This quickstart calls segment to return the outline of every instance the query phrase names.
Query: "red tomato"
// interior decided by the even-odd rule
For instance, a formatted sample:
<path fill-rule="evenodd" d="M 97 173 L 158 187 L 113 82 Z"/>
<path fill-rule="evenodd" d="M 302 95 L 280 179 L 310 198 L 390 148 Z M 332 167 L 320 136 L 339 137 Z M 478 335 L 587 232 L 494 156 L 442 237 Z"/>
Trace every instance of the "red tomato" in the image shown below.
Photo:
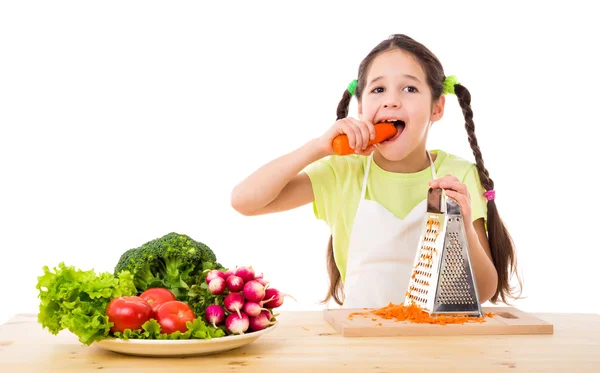
<path fill-rule="evenodd" d="M 165 333 L 170 334 L 178 330 L 183 333 L 187 331 L 186 321 L 192 322 L 196 317 L 194 313 L 186 303 L 179 301 L 168 301 L 159 308 L 157 313 L 156 318 L 161 327 L 161 333 Z"/>
<path fill-rule="evenodd" d="M 153 312 L 156 313 L 159 307 L 163 304 L 168 301 L 177 300 L 177 299 L 173 293 L 167 289 L 163 288 L 152 288 L 148 289 L 139 296 L 148 302 L 152 308 Z"/>
<path fill-rule="evenodd" d="M 136 330 L 141 329 L 142 325 L 152 317 L 152 307 L 143 299 L 137 296 L 122 296 L 111 300 L 107 307 L 106 312 L 110 322 L 115 323 L 111 328 L 112 333 L 116 331 L 122 332 L 126 329 Z"/>

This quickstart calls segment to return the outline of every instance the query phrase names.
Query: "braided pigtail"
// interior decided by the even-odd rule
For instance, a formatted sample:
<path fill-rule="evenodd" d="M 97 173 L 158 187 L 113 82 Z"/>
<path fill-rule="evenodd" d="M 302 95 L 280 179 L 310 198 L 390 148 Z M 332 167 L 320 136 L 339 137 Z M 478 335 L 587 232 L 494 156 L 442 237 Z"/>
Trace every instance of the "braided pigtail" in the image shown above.
<path fill-rule="evenodd" d="M 485 195 L 487 199 L 487 220 L 488 236 L 493 263 L 498 273 L 498 283 L 496 291 L 490 301 L 495 304 L 500 297 L 505 304 L 507 297 L 516 298 L 512 293 L 512 289 L 509 283 L 510 277 L 512 273 L 516 273 L 516 259 L 513 242 L 502 220 L 499 215 L 494 198 L 494 181 L 490 178 L 489 173 L 485 166 L 475 133 L 475 128 L 473 120 L 473 112 L 471 108 L 471 96 L 467 88 L 457 82 L 453 87 L 465 119 L 465 126 L 468 136 L 468 140 L 474 155 L 479 177 L 483 186 L 486 191 Z M 517 278 L 520 287 L 522 284 L 517 273 Z"/>
<path fill-rule="evenodd" d="M 326 304 L 332 297 L 338 305 L 343 305 L 343 287 L 341 275 L 335 261 L 333 249 L 333 238 L 330 234 L 326 254 L 327 259 L 326 261 L 327 269 L 330 281 L 328 292 L 326 298 L 321 302 Z M 337 107 L 337 120 L 338 120 L 348 117 L 349 107 L 353 94 L 349 91 L 350 87 L 345 91 Z M 353 84 L 351 83 L 351 88 Z"/>
<path fill-rule="evenodd" d="M 345 90 L 341 100 L 340 101 L 337 108 L 337 119 L 335 120 L 339 120 L 347 117 L 348 116 L 349 108 L 352 96 L 352 94 L 347 90 Z"/>

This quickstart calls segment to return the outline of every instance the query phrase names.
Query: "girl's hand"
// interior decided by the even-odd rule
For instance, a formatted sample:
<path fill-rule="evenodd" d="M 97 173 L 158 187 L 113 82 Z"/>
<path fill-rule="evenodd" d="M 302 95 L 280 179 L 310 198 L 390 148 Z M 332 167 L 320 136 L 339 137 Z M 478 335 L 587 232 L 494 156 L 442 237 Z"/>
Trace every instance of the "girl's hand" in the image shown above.
<path fill-rule="evenodd" d="M 368 155 L 374 150 L 374 146 L 366 146 L 370 140 L 375 138 L 375 128 L 371 122 L 358 120 L 353 118 L 348 117 L 336 121 L 319 139 L 320 146 L 327 155 L 335 154 L 332 145 L 334 138 L 340 135 L 347 135 L 348 137 L 350 147 L 355 150 L 355 154 Z"/>
<path fill-rule="evenodd" d="M 460 206 L 465 224 L 471 223 L 471 199 L 466 185 L 460 181 L 457 177 L 447 174 L 441 178 L 429 182 L 429 186 L 432 188 L 441 188 L 445 190 L 446 195 L 456 200 Z M 468 229 L 469 225 L 465 225 L 465 228 Z"/>

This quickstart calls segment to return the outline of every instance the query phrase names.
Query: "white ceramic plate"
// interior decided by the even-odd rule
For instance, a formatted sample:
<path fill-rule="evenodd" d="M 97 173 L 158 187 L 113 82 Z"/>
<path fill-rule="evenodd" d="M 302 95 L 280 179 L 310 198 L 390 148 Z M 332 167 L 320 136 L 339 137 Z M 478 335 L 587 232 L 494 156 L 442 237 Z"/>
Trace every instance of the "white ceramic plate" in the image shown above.
<path fill-rule="evenodd" d="M 134 339 L 126 340 L 114 338 L 107 339 L 93 343 L 98 347 L 107 350 L 123 354 L 130 355 L 154 357 L 175 357 L 204 355 L 218 353 L 227 351 L 244 346 L 253 342 L 263 335 L 272 331 L 278 325 L 276 323 L 258 332 L 252 332 L 239 335 L 234 335 L 215 338 L 207 340 L 198 339 L 182 340 L 154 340 Z"/>

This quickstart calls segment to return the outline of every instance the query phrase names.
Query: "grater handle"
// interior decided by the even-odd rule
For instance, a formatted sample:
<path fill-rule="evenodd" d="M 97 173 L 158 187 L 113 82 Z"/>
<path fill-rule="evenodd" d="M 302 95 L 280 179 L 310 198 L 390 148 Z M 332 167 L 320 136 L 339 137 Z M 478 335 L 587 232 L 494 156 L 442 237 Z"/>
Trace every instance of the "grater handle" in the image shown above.
<path fill-rule="evenodd" d="M 448 198 L 444 192 L 443 188 L 429 188 L 428 192 L 427 203 L 427 212 L 431 213 L 440 214 L 440 213 L 445 214 L 447 211 L 447 203 L 446 199 Z"/>
<path fill-rule="evenodd" d="M 429 188 L 428 194 L 427 205 L 427 212 L 441 214 L 461 215 L 461 211 L 460 206 L 456 200 L 450 197 L 448 197 L 442 188 L 437 188 L 435 189 Z"/>

